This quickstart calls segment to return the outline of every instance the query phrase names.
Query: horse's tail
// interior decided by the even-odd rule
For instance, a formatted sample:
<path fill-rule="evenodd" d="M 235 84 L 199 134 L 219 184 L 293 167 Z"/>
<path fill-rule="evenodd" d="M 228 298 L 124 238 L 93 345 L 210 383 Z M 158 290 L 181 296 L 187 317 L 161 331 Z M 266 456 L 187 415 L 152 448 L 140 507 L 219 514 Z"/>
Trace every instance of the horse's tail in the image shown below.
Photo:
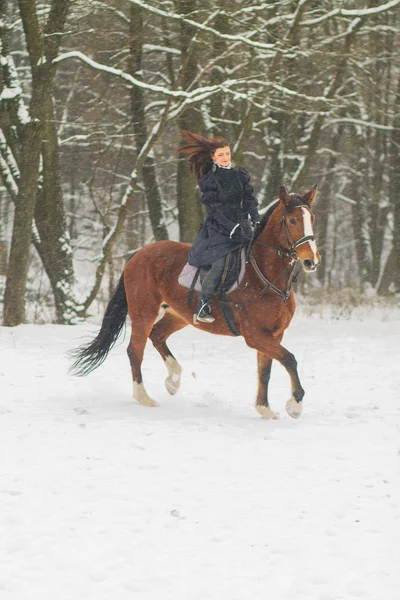
<path fill-rule="evenodd" d="M 107 356 L 110 350 L 115 344 L 120 335 L 125 323 L 128 310 L 128 307 L 124 284 L 124 274 L 122 274 L 118 284 L 109 302 L 105 312 L 100 330 L 97 335 L 90 343 L 79 348 L 71 352 L 71 355 L 75 360 L 70 369 L 71 374 L 79 376 L 84 376 L 88 374 L 103 363 Z"/>

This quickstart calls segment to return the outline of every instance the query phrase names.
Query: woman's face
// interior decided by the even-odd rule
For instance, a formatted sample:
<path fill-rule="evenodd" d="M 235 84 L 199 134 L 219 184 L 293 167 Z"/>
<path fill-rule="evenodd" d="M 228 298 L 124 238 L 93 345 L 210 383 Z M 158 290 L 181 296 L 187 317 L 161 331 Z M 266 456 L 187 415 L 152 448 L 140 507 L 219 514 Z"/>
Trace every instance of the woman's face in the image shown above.
<path fill-rule="evenodd" d="M 229 145 L 224 147 L 216 149 L 214 153 L 212 154 L 212 158 L 218 166 L 227 166 L 230 164 L 231 160 L 231 153 Z"/>

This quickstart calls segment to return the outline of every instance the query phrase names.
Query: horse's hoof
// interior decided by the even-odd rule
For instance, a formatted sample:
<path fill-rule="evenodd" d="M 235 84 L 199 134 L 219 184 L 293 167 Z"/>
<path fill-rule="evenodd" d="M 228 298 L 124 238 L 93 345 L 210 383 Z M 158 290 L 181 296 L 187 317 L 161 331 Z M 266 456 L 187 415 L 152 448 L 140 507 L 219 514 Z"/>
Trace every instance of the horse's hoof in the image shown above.
<path fill-rule="evenodd" d="M 175 395 L 178 390 L 179 390 L 180 384 L 179 380 L 176 382 L 173 381 L 171 377 L 169 377 L 165 379 L 165 386 L 167 390 L 170 395 Z"/>
<path fill-rule="evenodd" d="M 268 420 L 275 420 L 279 419 L 279 415 L 271 410 L 268 406 L 262 405 L 256 405 L 256 409 L 263 419 Z"/>
<path fill-rule="evenodd" d="M 286 406 L 286 410 L 289 416 L 295 419 L 299 418 L 301 414 L 302 410 L 302 402 L 297 402 L 293 396 L 287 401 Z"/>
<path fill-rule="evenodd" d="M 168 375 L 165 381 L 165 385 L 167 390 L 170 395 L 174 395 L 178 391 L 180 384 L 182 369 L 180 365 L 172 355 L 170 355 L 165 359 L 165 363 L 168 370 Z"/>
<path fill-rule="evenodd" d="M 142 398 L 139 400 L 137 401 L 143 406 L 150 407 L 154 407 L 158 406 L 157 402 L 152 399 L 153 398 L 148 397 L 146 398 Z"/>
<path fill-rule="evenodd" d="M 157 404 L 153 399 L 149 397 L 143 385 L 144 384 L 138 384 L 134 381 L 134 397 L 141 405 L 149 407 L 153 407 L 157 406 Z"/>

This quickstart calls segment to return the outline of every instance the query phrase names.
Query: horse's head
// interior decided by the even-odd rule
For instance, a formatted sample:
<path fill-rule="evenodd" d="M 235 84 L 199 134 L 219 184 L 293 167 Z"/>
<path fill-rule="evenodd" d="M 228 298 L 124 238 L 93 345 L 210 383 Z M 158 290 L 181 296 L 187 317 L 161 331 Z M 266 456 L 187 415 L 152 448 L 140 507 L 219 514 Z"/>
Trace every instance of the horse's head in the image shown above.
<path fill-rule="evenodd" d="M 317 185 L 302 195 L 294 194 L 289 194 L 283 186 L 280 188 L 279 203 L 281 211 L 281 221 L 279 233 L 279 242 L 282 248 L 290 252 L 292 255 L 300 260 L 304 271 L 309 272 L 315 271 L 321 259 L 315 240 L 313 229 L 313 225 L 315 218 L 311 211 L 311 206 L 316 196 L 317 190 Z"/>

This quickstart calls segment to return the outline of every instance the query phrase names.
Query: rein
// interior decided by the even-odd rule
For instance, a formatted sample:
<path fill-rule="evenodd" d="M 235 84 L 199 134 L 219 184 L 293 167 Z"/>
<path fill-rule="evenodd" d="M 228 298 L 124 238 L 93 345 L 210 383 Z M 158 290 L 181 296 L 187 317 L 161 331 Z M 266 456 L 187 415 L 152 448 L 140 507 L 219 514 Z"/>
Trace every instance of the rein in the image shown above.
<path fill-rule="evenodd" d="M 265 286 L 261 292 L 262 295 L 267 288 L 274 292 L 286 303 L 290 295 L 292 282 L 293 282 L 295 278 L 291 276 L 295 267 L 296 260 L 293 260 L 282 270 L 274 281 L 278 280 L 290 267 L 291 269 L 287 281 L 286 290 L 284 291 L 281 290 L 270 281 L 263 275 L 256 262 L 253 255 L 251 255 L 250 260 L 255 272 L 261 281 Z"/>

